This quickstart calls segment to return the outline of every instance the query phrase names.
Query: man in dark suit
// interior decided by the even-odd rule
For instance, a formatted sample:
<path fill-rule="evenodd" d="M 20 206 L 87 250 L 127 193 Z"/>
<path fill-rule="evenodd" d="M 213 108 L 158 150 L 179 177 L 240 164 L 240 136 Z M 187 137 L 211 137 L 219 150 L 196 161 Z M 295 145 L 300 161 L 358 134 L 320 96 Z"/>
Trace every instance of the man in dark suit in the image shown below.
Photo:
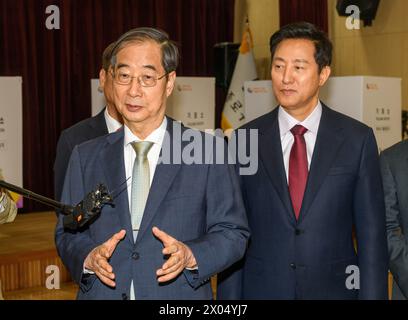
<path fill-rule="evenodd" d="M 54 186 L 55 198 L 59 200 L 61 196 L 65 175 L 68 164 L 73 148 L 81 143 L 115 131 L 121 127 L 123 121 L 112 101 L 111 90 L 112 92 L 112 80 L 109 72 L 111 53 L 114 43 L 105 48 L 102 57 L 102 68 L 99 75 L 100 85 L 100 90 L 103 90 L 106 102 L 106 106 L 100 113 L 93 117 L 84 120 L 62 131 L 57 146 L 56 157 L 54 165 Z"/>
<path fill-rule="evenodd" d="M 220 276 L 219 298 L 272 299 L 387 299 L 387 255 L 384 206 L 380 171 L 377 146 L 372 129 L 359 122 L 332 110 L 318 100 L 319 88 L 324 85 L 330 74 L 332 45 L 325 34 L 309 23 L 298 23 L 285 26 L 273 35 L 270 42 L 272 65 L 271 75 L 274 94 L 281 105 L 275 110 L 245 125 L 243 129 L 259 129 L 259 168 L 255 175 L 242 176 L 242 190 L 251 232 L 251 239 L 245 259 Z M 353 229 L 356 237 L 357 251 L 353 244 Z M 250 143 L 248 139 L 237 143 Z"/>
<path fill-rule="evenodd" d="M 62 197 L 64 203 L 76 204 L 99 183 L 104 183 L 111 190 L 115 190 L 114 207 L 105 206 L 97 220 L 84 229 L 76 233 L 65 231 L 60 217 L 56 230 L 56 242 L 59 254 L 76 282 L 80 285 L 78 299 L 212 299 L 212 293 L 209 278 L 241 259 L 244 254 L 249 234 L 237 176 L 233 166 L 225 163 L 211 164 L 219 149 L 203 150 L 202 138 L 214 142 L 215 138 L 185 127 L 181 124 L 165 116 L 166 102 L 174 87 L 179 50 L 164 32 L 151 28 L 136 28 L 119 37 L 112 52 L 113 100 L 124 121 L 124 128 L 112 134 L 89 141 L 74 148 L 67 172 Z M 190 137 L 196 142 L 193 162 L 190 157 Z"/>
<path fill-rule="evenodd" d="M 408 251 L 406 234 L 408 229 L 408 140 L 405 140 L 385 150 L 381 153 L 380 160 L 384 189 L 386 213 L 386 224 L 387 232 L 390 270 L 394 278 L 392 290 L 392 300 L 406 300 L 408 297 Z"/>

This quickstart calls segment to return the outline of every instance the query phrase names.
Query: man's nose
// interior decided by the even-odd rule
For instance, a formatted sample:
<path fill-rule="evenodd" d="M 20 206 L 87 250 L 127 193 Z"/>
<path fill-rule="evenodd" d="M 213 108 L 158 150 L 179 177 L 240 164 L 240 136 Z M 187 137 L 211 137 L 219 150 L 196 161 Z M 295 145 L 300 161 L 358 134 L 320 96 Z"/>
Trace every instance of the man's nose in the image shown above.
<path fill-rule="evenodd" d="M 142 92 L 142 87 L 138 78 L 137 77 L 133 77 L 129 85 L 129 87 L 128 91 L 129 95 L 133 97 L 142 95 L 143 91 Z"/>
<path fill-rule="evenodd" d="M 293 76 L 292 72 L 289 68 L 285 68 L 283 75 L 282 82 L 285 84 L 291 83 L 293 80 Z"/>

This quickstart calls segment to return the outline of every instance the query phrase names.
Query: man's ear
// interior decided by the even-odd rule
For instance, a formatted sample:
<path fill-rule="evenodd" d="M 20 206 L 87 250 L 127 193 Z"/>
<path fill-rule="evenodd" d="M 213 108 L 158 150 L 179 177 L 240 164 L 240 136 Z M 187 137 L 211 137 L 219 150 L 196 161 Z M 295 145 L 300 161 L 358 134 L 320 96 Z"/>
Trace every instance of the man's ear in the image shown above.
<path fill-rule="evenodd" d="M 167 98 L 171 94 L 174 88 L 176 76 L 176 72 L 174 71 L 173 71 L 168 74 L 168 78 L 166 86 L 166 92 Z"/>
<path fill-rule="evenodd" d="M 106 71 L 102 68 L 99 73 L 99 90 L 103 91 L 106 79 Z"/>
<path fill-rule="evenodd" d="M 331 73 L 331 69 L 330 66 L 325 66 L 321 71 L 319 77 L 319 86 L 321 87 L 325 84 Z"/>

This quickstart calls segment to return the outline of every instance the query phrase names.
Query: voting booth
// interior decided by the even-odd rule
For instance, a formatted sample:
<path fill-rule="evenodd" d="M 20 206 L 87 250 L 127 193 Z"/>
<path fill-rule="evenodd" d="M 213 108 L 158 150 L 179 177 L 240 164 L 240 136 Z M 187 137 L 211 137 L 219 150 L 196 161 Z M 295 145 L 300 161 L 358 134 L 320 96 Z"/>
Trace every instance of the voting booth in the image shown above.
<path fill-rule="evenodd" d="M 402 114 L 401 82 L 401 78 L 374 77 L 368 76 L 351 76 L 349 77 L 332 77 L 321 90 L 320 95 L 321 100 L 333 109 L 345 114 L 362 122 L 369 126 L 373 129 L 379 149 L 383 150 L 402 140 L 402 127 L 401 112 Z"/>
<path fill-rule="evenodd" d="M 332 109 L 347 115 L 364 123 L 373 129 L 379 149 L 382 150 L 400 141 L 402 128 L 401 117 L 401 79 L 397 78 L 358 76 L 352 76 L 348 77 L 330 77 L 320 92 L 320 99 Z M 272 110 L 278 103 L 273 95 L 271 81 L 249 81 L 245 83 L 245 94 L 246 116 L 247 122 Z"/>
<path fill-rule="evenodd" d="M 177 77 L 174 89 L 167 101 L 167 105 L 166 114 L 176 120 L 180 121 L 186 126 L 200 130 L 210 129 L 214 129 L 215 121 L 215 78 L 211 77 Z M 105 106 L 105 101 L 103 93 L 99 88 L 99 79 L 91 79 L 92 113 L 93 116 L 99 113 Z"/>
<path fill-rule="evenodd" d="M 207 129 L 214 129 L 215 123 L 215 78 L 211 77 L 177 77 L 174 90 L 167 103 L 167 109 L 166 114 L 174 119 L 182 122 L 185 126 L 203 131 Z"/>
<path fill-rule="evenodd" d="M 0 77 L 0 164 L 0 169 L 6 181 L 19 186 L 23 186 L 23 139 L 22 116 L 22 77 Z M 22 197 L 13 193 L 12 196 L 14 201 L 16 201 L 19 207 L 22 207 Z"/>
<path fill-rule="evenodd" d="M 267 113 L 273 110 L 278 104 L 274 96 L 272 89 L 272 82 L 269 80 L 261 80 L 257 81 L 246 81 L 244 84 L 244 95 L 246 110 L 245 118 L 247 123 L 257 118 L 262 115 Z"/>

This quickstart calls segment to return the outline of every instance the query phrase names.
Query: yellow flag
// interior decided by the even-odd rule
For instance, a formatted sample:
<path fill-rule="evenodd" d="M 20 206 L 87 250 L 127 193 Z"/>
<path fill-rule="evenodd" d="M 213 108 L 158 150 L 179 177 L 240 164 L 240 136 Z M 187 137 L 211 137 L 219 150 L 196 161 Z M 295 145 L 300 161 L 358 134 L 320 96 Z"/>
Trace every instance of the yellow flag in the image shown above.
<path fill-rule="evenodd" d="M 246 29 L 243 34 L 239 53 L 235 67 L 222 113 L 221 126 L 222 130 L 235 129 L 246 123 L 245 122 L 244 86 L 245 81 L 257 80 L 257 75 L 254 57 L 253 54 L 253 43 L 251 34 L 248 23 L 246 25 Z"/>

